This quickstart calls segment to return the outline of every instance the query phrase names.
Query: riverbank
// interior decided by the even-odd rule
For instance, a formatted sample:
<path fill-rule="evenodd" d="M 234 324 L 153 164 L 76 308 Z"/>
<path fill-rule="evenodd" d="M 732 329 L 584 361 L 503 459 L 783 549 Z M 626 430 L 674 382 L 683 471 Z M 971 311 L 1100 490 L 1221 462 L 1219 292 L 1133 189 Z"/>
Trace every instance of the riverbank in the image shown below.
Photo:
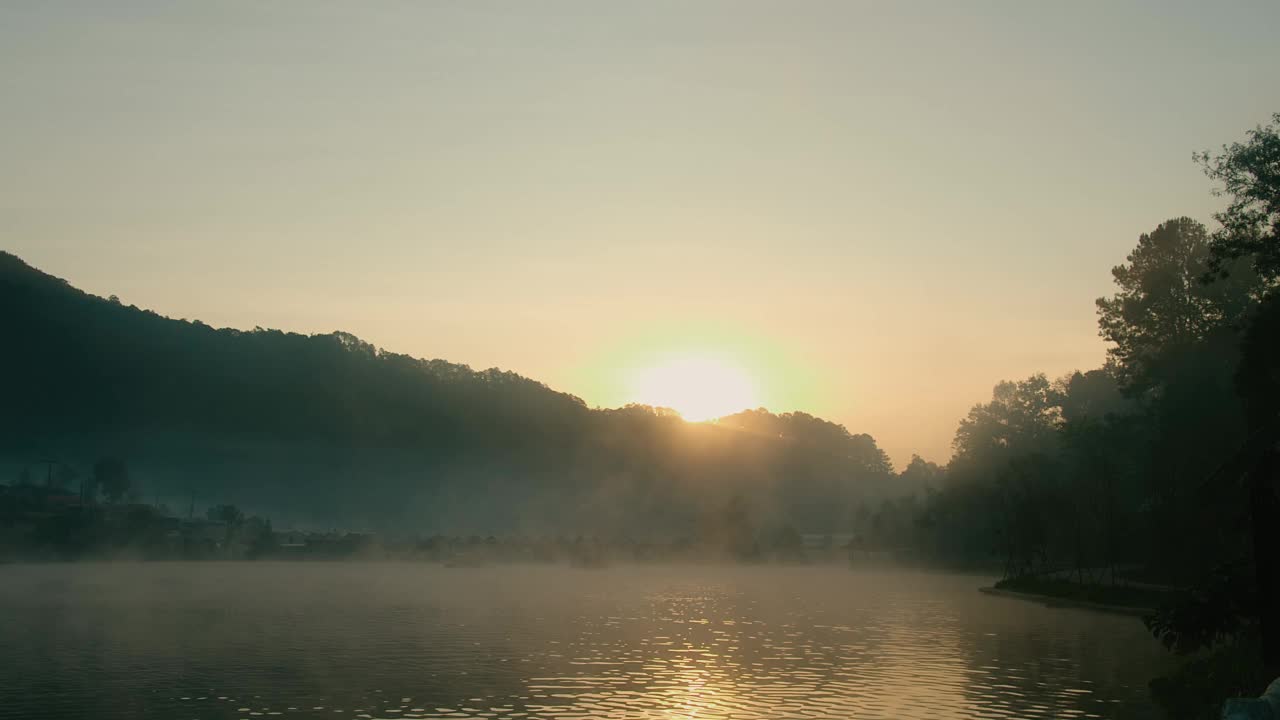
<path fill-rule="evenodd" d="M 981 592 L 992 595 L 1017 598 L 1037 602 L 1054 607 L 1074 607 L 1142 617 L 1153 614 L 1157 608 L 1167 600 L 1172 591 L 1154 586 L 1082 584 L 1063 579 L 1036 577 L 1001 580 L 991 587 L 978 588 Z"/>

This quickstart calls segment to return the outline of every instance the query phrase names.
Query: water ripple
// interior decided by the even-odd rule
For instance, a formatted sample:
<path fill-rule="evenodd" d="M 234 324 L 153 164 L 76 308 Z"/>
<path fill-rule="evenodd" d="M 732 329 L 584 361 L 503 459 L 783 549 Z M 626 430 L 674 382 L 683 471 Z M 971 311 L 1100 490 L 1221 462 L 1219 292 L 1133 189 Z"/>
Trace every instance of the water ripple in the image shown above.
<path fill-rule="evenodd" d="M 205 564 L 9 566 L 0 569 L 0 718 L 354 718 L 431 718 L 662 719 L 1151 717 L 1144 684 L 1168 661 L 1138 621 L 979 595 L 980 577 L 904 572 L 857 572 L 828 568 L 619 568 L 589 572 L 563 568 L 446 569 L 412 564 Z"/>

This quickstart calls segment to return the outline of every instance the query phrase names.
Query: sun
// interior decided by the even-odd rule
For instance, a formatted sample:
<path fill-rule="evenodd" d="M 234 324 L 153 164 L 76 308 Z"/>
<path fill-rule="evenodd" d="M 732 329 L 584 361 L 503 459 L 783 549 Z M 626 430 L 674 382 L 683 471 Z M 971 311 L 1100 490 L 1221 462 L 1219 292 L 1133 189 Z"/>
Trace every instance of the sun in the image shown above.
<path fill-rule="evenodd" d="M 632 402 L 673 409 L 688 421 L 699 422 L 713 419 L 759 406 L 755 384 L 749 374 L 731 362 L 713 355 L 687 354 L 672 357 L 660 363 L 634 372 L 631 385 Z"/>

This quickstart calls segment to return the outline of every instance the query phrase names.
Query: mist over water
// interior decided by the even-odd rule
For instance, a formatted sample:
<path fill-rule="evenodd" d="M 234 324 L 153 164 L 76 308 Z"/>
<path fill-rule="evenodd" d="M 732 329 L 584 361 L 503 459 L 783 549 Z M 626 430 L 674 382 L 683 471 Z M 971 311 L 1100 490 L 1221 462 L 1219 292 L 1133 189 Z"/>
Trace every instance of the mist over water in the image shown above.
<path fill-rule="evenodd" d="M 1169 658 L 1136 618 L 1049 607 L 975 592 L 986 578 L 936 572 L 719 566 L 575 568 L 504 566 L 452 569 L 421 564 L 304 562 L 18 565 L 5 567 L 0 588 L 0 718 L 140 717 L 209 719 L 263 717 L 336 718 L 972 718 L 1153 717 L 1145 683 L 1166 669 Z"/>

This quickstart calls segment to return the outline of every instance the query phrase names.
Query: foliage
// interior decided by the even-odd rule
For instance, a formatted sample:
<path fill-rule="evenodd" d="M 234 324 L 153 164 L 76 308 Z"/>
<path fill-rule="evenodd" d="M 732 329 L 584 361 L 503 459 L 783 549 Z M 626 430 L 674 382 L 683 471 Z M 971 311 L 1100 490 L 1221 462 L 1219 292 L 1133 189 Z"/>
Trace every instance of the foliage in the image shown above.
<path fill-rule="evenodd" d="M 895 484 L 898 490 L 912 497 L 921 492 L 937 491 L 941 486 L 945 477 L 945 469 L 937 463 L 926 460 L 918 455 L 913 454 L 908 464 L 899 474 Z"/>
<path fill-rule="evenodd" d="M 1119 290 L 1113 297 L 1097 299 L 1100 334 L 1113 345 L 1107 352 L 1127 384 L 1141 390 L 1170 381 L 1182 365 L 1185 355 L 1221 328 L 1236 326 L 1259 294 L 1258 278 L 1245 267 L 1230 276 L 1203 282 L 1210 265 L 1210 248 L 1206 229 L 1199 223 L 1184 216 L 1164 222 L 1150 233 L 1140 235 L 1136 248 L 1128 255 L 1128 264 L 1115 267 L 1111 272 Z"/>
<path fill-rule="evenodd" d="M 1220 717 L 1223 700 L 1230 697 L 1258 697 L 1274 677 L 1257 662 L 1260 652 L 1256 636 L 1247 634 L 1233 639 L 1209 652 L 1188 660 L 1170 674 L 1151 680 L 1150 691 L 1154 700 L 1171 720 L 1215 720 Z"/>
<path fill-rule="evenodd" d="M 1232 262 L 1241 258 L 1248 259 L 1259 276 L 1273 281 L 1280 277 L 1280 112 L 1272 116 L 1272 124 L 1248 131 L 1246 141 L 1223 146 L 1221 153 L 1213 156 L 1206 152 L 1194 155 L 1202 164 L 1207 176 L 1223 184 L 1216 193 L 1230 198 L 1227 208 L 1213 216 L 1222 225 L 1213 235 L 1213 250 L 1212 271 L 1219 275 L 1233 272 Z"/>
<path fill-rule="evenodd" d="M 1272 292 L 1259 306 L 1250 327 L 1242 340 L 1242 356 L 1234 378 L 1237 392 L 1242 399 L 1248 423 L 1252 427 L 1262 427 L 1274 422 L 1280 410 L 1280 292 Z"/>
<path fill-rule="evenodd" d="M 1200 579 L 1195 586 L 1182 590 L 1173 601 L 1163 604 L 1154 615 L 1145 619 L 1148 629 L 1168 648 L 1181 654 L 1187 654 L 1216 646 L 1239 635 L 1257 613 L 1257 599 L 1247 562 L 1222 563 Z"/>

